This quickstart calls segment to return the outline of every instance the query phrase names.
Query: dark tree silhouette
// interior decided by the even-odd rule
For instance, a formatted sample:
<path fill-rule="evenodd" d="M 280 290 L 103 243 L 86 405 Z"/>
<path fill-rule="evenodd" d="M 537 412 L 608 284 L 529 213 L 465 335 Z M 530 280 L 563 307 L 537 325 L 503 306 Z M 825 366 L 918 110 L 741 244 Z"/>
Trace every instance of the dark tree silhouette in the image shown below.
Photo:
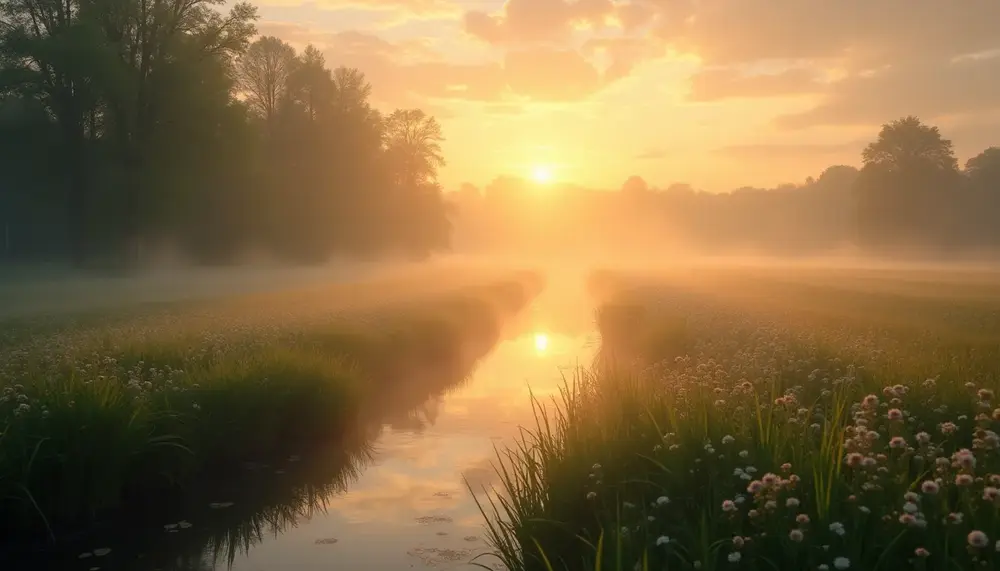
<path fill-rule="evenodd" d="M 640 195 L 648 191 L 649 187 L 646 181 L 641 177 L 637 175 L 632 175 L 624 182 L 621 189 L 623 193 L 634 195 Z"/>
<path fill-rule="evenodd" d="M 435 118 L 418 109 L 404 109 L 395 111 L 386 118 L 384 140 L 388 165 L 388 172 L 392 173 L 390 182 L 392 198 L 388 203 L 391 207 L 390 218 L 395 221 L 399 239 L 407 256 L 418 257 L 428 250 L 446 247 L 449 241 L 451 227 L 441 188 L 437 181 L 437 169 L 445 164 L 440 145 L 444 139 L 440 125 Z M 412 213 L 420 213 L 415 218 Z"/>
<path fill-rule="evenodd" d="M 922 248 L 948 246 L 961 232 L 959 197 L 953 194 L 959 185 L 960 176 L 951 141 L 943 138 L 938 128 L 925 125 L 916 117 L 910 116 L 883 125 L 876 141 L 867 146 L 862 153 L 863 168 L 856 184 L 858 195 L 858 230 L 861 241 L 868 246 L 893 249 L 917 247 Z"/>
<path fill-rule="evenodd" d="M 869 144 L 861 153 L 864 168 L 880 168 L 892 172 L 901 172 L 911 169 L 933 169 L 949 172 L 957 171 L 958 163 L 954 155 L 952 141 L 943 138 L 937 127 L 924 125 L 916 116 L 908 116 L 883 125 L 876 141 Z"/>
<path fill-rule="evenodd" d="M 288 87 L 288 80 L 296 65 L 296 55 L 293 47 L 273 36 L 265 36 L 254 41 L 236 63 L 235 76 L 237 86 L 245 96 L 248 106 L 263 118 L 268 125 L 272 123 L 281 103 L 285 101 Z"/>
<path fill-rule="evenodd" d="M 0 0 L 0 229 L 3 258 L 32 260 L 68 257 L 77 264 L 138 263 L 163 246 L 208 263 L 233 261 L 244 251 L 262 249 L 289 260 L 315 262 L 334 254 L 365 255 L 398 251 L 419 255 L 448 246 L 449 222 L 436 177 L 442 163 L 440 124 L 420 110 L 399 111 L 386 119 L 370 105 L 371 86 L 360 69 L 328 69 L 322 52 L 309 45 L 301 54 L 275 37 L 254 38 L 255 8 L 237 2 L 224 14 L 218 10 L 222 0 L 165 0 L 152 10 L 137 0 Z"/>
<path fill-rule="evenodd" d="M 965 172 L 975 188 L 1000 192 L 1000 147 L 990 147 L 978 155 L 968 160 L 965 166 Z"/>
<path fill-rule="evenodd" d="M 522 250 L 632 252 L 671 246 L 694 252 L 809 254 L 849 246 L 897 255 L 906 249 L 952 255 L 960 251 L 996 250 L 1000 245 L 1000 150 L 992 146 L 959 168 L 952 144 L 937 129 L 909 116 L 887 123 L 861 154 L 862 169 L 836 164 L 802 183 L 710 194 L 678 182 L 661 191 L 635 175 L 617 192 L 592 192 L 567 185 L 553 185 L 540 202 L 523 180 L 503 176 L 479 190 L 443 193 L 437 173 L 444 164 L 442 126 L 420 108 L 380 112 L 371 103 L 372 88 L 363 70 L 328 65 L 325 55 L 312 45 L 299 52 L 275 37 L 256 38 L 254 7 L 238 2 L 223 13 L 221 0 L 162 0 L 153 11 L 141 0 L 0 0 L 0 257 L 17 261 L 69 259 L 77 264 L 140 263 L 161 248 L 176 250 L 203 263 L 226 263 L 257 249 L 295 262 L 320 262 L 334 255 L 420 257 L 451 246 L 453 225 L 464 241 L 482 248 L 508 247 Z"/>

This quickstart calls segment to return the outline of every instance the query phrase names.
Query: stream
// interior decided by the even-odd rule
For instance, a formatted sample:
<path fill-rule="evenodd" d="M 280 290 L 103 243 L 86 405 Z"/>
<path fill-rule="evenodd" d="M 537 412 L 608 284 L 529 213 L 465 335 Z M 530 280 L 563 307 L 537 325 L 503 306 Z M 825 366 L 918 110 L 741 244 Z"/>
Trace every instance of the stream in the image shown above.
<path fill-rule="evenodd" d="M 254 484 L 214 497 L 196 498 L 197 508 L 181 507 L 172 521 L 135 523 L 134 529 L 116 530 L 105 546 L 82 546 L 47 568 L 87 571 L 241 571 L 359 569 L 418 569 L 477 570 L 470 560 L 501 570 L 495 558 L 481 555 L 488 552 L 482 517 L 470 488 L 484 501 L 481 490 L 497 484 L 494 469 L 495 447 L 504 448 L 518 436 L 520 427 L 534 427 L 531 395 L 545 402 L 558 397 L 560 387 L 578 365 L 589 366 L 598 347 L 590 301 L 577 280 L 575 287 L 552 284 L 524 310 L 506 323 L 497 343 L 474 367 L 425 391 L 385 399 L 393 403 L 364 421 L 363 432 L 331 452 L 304 451 L 280 466 L 247 466 Z"/>
<path fill-rule="evenodd" d="M 544 311 L 531 312 L 536 321 L 511 339 L 501 341 L 480 363 L 467 383 L 425 403 L 418 412 L 427 425 L 419 429 L 410 423 L 385 424 L 375 443 L 375 460 L 346 492 L 330 498 L 325 512 L 255 546 L 234 560 L 233 571 L 251 571 L 277 569 L 318 570 L 342 564 L 346 568 L 394 569 L 427 568 L 444 569 L 477 569 L 467 562 L 488 550 L 483 535 L 483 519 L 466 484 L 477 491 L 496 483 L 491 463 L 495 460 L 494 445 L 503 446 L 517 436 L 520 426 L 534 426 L 529 389 L 540 399 L 556 396 L 563 377 L 577 364 L 588 364 L 595 342 L 582 331 L 559 331 L 547 325 Z M 496 561 L 487 557 L 479 561 L 489 565 Z"/>

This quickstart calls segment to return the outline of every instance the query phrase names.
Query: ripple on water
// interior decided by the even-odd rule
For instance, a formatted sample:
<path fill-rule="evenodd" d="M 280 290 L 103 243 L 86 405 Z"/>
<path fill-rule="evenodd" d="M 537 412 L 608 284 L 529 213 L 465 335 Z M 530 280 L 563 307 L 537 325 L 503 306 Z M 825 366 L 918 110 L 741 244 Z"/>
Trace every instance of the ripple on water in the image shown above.
<path fill-rule="evenodd" d="M 453 563 L 463 561 L 468 561 L 472 556 L 472 551 L 465 549 L 429 548 L 418 547 L 406 552 L 411 556 L 421 559 L 426 566 L 433 566 L 445 563 Z"/>
<path fill-rule="evenodd" d="M 420 524 L 424 525 L 446 523 L 452 523 L 453 519 L 446 516 L 433 515 L 431 516 L 423 516 L 415 518 L 415 521 Z"/>

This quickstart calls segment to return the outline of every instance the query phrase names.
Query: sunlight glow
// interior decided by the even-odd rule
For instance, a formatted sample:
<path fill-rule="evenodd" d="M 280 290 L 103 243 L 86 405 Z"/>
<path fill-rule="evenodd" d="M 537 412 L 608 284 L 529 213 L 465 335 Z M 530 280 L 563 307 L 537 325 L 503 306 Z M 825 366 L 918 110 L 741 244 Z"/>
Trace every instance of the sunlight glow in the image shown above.
<path fill-rule="evenodd" d="M 553 179 L 553 172 L 551 167 L 542 165 L 538 165 L 532 168 L 531 178 L 535 183 L 544 184 L 550 183 Z"/>
<path fill-rule="evenodd" d="M 547 350 L 549 342 L 548 335 L 543 333 L 536 333 L 534 337 L 534 342 L 535 348 L 538 353 L 543 353 Z"/>

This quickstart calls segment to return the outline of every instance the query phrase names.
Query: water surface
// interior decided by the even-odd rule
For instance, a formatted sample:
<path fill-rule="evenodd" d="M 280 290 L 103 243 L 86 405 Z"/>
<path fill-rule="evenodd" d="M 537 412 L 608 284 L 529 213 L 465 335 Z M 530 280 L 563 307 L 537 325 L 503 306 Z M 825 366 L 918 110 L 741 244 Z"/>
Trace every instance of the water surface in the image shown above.
<path fill-rule="evenodd" d="M 467 561 L 487 550 L 482 533 L 482 518 L 464 481 L 476 490 L 494 483 L 494 444 L 502 445 L 517 435 L 518 426 L 533 424 L 528 386 L 538 397 L 556 393 L 561 380 L 559 366 L 571 367 L 590 352 L 586 338 L 538 329 L 500 343 L 475 372 L 469 383 L 427 404 L 417 413 L 429 424 L 423 429 L 387 423 L 375 444 L 375 459 L 346 493 L 329 498 L 326 511 L 273 538 L 268 538 L 234 561 L 233 570 L 293 569 L 306 570 L 330 569 L 331 563 L 364 565 L 371 569 L 405 569 L 428 566 L 440 569 L 474 569 Z"/>
<path fill-rule="evenodd" d="M 324 452 L 306 451 L 279 465 L 246 467 L 250 484 L 195 500 L 193 506 L 179 507 L 171 521 L 149 522 L 118 534 L 108 545 L 76 549 L 72 565 L 58 568 L 89 570 L 235 571 L 361 569 L 477 569 L 469 561 L 487 552 L 482 517 L 466 484 L 478 491 L 497 482 L 491 464 L 496 458 L 494 447 L 510 443 L 519 433 L 519 426 L 534 426 L 530 394 L 542 399 L 557 395 L 564 379 L 576 365 L 589 365 L 597 348 L 590 311 L 581 295 L 550 287 L 526 310 L 507 324 L 497 345 L 472 369 L 435 382 L 432 390 L 419 391 L 427 379 L 404 384 L 418 389 L 385 396 L 386 405 L 367 419 L 362 430 L 336 449 Z M 496 567 L 495 558 L 478 558 L 478 562 Z M 109 553 L 92 549 L 110 547 Z"/>

